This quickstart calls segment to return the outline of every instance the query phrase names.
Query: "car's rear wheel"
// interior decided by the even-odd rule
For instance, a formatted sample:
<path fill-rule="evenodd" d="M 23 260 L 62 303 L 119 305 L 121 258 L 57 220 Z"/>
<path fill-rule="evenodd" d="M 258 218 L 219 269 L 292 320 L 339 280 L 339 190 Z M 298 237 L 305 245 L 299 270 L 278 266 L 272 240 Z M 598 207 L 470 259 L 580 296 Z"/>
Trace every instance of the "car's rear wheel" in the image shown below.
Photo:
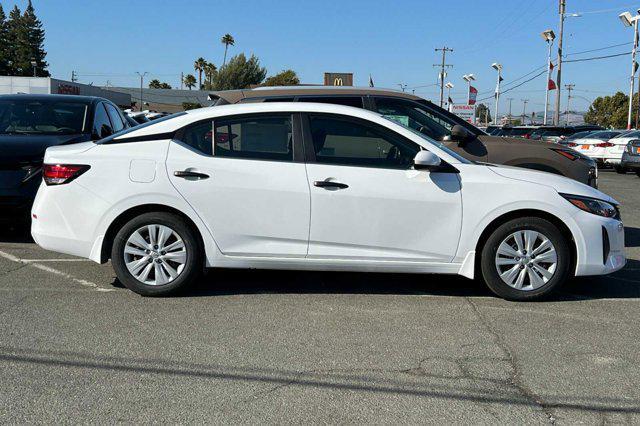
<path fill-rule="evenodd" d="M 544 219 L 533 217 L 526 217 L 511 220 L 500 226 L 489 236 L 481 252 L 481 269 L 484 280 L 489 288 L 497 295 L 510 300 L 531 300 L 546 297 L 559 287 L 570 277 L 571 257 L 568 240 L 555 225 Z"/>
<path fill-rule="evenodd" d="M 615 165 L 614 168 L 616 172 L 616 173 L 620 174 L 624 174 L 626 173 L 626 169 L 623 167 L 619 165 Z"/>
<path fill-rule="evenodd" d="M 196 235 L 183 219 L 176 215 L 164 212 L 152 212 L 138 216 L 125 223 L 116 235 L 113 245 L 111 257 L 113 266 L 118 278 L 126 287 L 139 294 L 146 296 L 163 296 L 177 293 L 192 284 L 202 270 L 202 255 Z"/>

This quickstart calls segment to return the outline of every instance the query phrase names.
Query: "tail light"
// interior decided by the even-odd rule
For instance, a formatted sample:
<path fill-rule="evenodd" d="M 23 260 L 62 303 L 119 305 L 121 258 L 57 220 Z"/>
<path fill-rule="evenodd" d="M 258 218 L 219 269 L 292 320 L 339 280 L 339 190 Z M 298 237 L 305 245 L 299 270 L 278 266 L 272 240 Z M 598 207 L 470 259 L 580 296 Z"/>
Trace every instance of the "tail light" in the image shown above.
<path fill-rule="evenodd" d="M 595 146 L 601 148 L 605 148 L 614 146 L 614 144 L 610 142 L 606 141 L 608 142 L 604 142 L 596 144 L 595 145 Z"/>
<path fill-rule="evenodd" d="M 552 148 L 553 151 L 563 156 L 572 161 L 573 161 L 580 157 L 579 156 L 574 154 L 571 150 L 554 149 Z"/>
<path fill-rule="evenodd" d="M 68 183 L 75 179 L 86 171 L 91 167 L 87 165 L 53 164 L 45 164 L 43 167 L 43 180 L 48 185 L 59 185 Z"/>
<path fill-rule="evenodd" d="M 572 147 L 576 147 L 577 145 L 576 143 L 572 142 L 571 142 L 567 144 L 567 146 Z"/>
<path fill-rule="evenodd" d="M 531 137 L 531 135 L 527 133 L 527 134 L 524 135 L 525 140 L 526 139 L 530 139 Z"/>

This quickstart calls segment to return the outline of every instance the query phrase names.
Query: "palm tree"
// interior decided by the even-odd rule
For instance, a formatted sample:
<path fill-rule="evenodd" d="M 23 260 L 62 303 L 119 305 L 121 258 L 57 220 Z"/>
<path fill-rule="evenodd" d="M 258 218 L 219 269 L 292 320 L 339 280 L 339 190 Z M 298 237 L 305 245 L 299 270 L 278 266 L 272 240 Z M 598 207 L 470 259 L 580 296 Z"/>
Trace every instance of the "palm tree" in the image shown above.
<path fill-rule="evenodd" d="M 208 85 L 209 90 L 211 90 L 212 86 L 213 78 L 217 70 L 217 68 L 214 63 L 208 62 L 204 67 L 204 73 L 206 77 Z"/>
<path fill-rule="evenodd" d="M 221 41 L 225 46 L 225 50 L 223 62 L 223 67 L 226 63 L 226 59 L 228 47 L 229 45 L 233 46 L 235 43 L 234 37 L 227 33 L 222 37 Z"/>
<path fill-rule="evenodd" d="M 189 89 L 190 91 L 196 84 L 196 80 L 195 76 L 191 74 L 187 74 L 184 78 L 184 83 Z"/>
<path fill-rule="evenodd" d="M 202 87 L 202 75 L 204 68 L 207 63 L 207 62 L 204 58 L 200 57 L 194 63 L 194 70 L 199 73 L 198 74 L 198 78 L 199 88 Z"/>

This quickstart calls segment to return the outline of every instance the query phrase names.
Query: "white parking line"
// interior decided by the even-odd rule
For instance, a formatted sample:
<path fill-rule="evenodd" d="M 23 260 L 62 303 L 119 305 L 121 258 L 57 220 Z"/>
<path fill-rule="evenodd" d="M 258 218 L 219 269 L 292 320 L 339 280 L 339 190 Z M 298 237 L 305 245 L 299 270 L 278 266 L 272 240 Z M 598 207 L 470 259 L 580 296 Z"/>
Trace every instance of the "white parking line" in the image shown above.
<path fill-rule="evenodd" d="M 73 259 L 63 258 L 61 259 L 20 259 L 20 261 L 25 263 L 38 262 L 89 262 L 92 260 L 88 259 Z"/>
<path fill-rule="evenodd" d="M 114 291 L 114 289 L 103 288 L 92 282 L 74 277 L 70 274 L 63 272 L 45 265 L 34 262 L 43 261 L 55 261 L 54 259 L 42 260 L 38 260 L 32 259 L 28 260 L 24 260 L 9 253 L 0 251 L 0 257 L 2 257 L 13 262 L 25 264 L 33 267 L 45 272 L 51 273 L 62 277 L 82 286 L 87 287 L 100 292 L 107 292 Z M 68 261 L 73 259 L 63 259 Z"/>

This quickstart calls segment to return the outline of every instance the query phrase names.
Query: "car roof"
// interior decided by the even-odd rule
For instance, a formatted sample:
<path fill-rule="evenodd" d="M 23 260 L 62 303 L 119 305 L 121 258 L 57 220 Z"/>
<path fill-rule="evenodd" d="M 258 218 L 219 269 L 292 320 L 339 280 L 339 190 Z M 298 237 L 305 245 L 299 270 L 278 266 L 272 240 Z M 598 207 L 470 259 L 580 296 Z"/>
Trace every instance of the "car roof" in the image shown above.
<path fill-rule="evenodd" d="M 221 98 L 230 103 L 236 103 L 243 99 L 254 99 L 270 97 L 286 96 L 343 95 L 355 95 L 364 96 L 366 95 L 391 96 L 404 98 L 412 100 L 424 100 L 421 97 L 405 92 L 392 89 L 349 86 L 274 86 L 272 87 L 260 87 L 252 89 L 246 89 L 210 92 L 213 97 Z"/>
<path fill-rule="evenodd" d="M 84 103 L 91 103 L 99 101 L 107 101 L 107 99 L 91 96 L 73 95 L 51 94 L 12 94 L 10 95 L 0 95 L 0 99 L 17 100 L 25 100 L 25 99 L 33 101 L 46 101 L 55 99 L 63 101 L 72 101 Z"/>

